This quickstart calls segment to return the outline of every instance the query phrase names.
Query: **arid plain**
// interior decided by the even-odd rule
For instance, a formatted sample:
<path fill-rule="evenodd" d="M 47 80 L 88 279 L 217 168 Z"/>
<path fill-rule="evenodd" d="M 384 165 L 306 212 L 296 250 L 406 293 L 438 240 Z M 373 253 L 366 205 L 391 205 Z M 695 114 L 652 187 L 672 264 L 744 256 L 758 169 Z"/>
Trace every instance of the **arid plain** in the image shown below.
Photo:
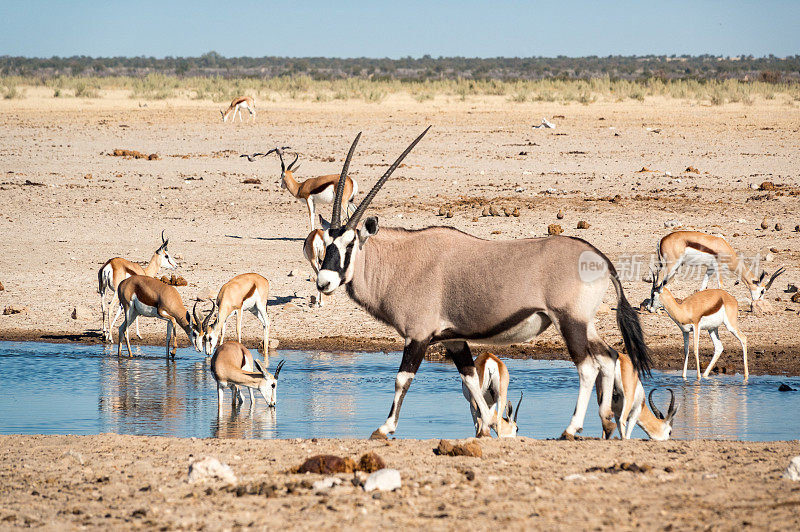
<path fill-rule="evenodd" d="M 271 337 L 280 340 L 280 348 L 303 347 L 329 350 L 401 349 L 401 340 L 339 292 L 320 310 L 309 305 L 315 289 L 301 249 L 309 224 L 304 205 L 279 188 L 279 162 L 269 157 L 250 163 L 238 156 L 287 144 L 301 153 L 300 178 L 338 172 L 353 136 L 364 131 L 350 171 L 363 195 L 391 162 L 427 124 L 434 127 L 387 184 L 370 208 L 384 226 L 421 227 L 444 223 L 486 239 L 544 236 L 555 222 L 568 234 L 585 238 L 622 266 L 632 258 L 643 267 L 630 273 L 624 287 L 634 306 L 649 295 L 649 284 L 642 281 L 666 222 L 677 219 L 683 227 L 722 234 L 745 257 L 759 257 L 764 270 L 788 269 L 767 294 L 773 311 L 753 314 L 746 290 L 728 277 L 724 286 L 739 300 L 741 329 L 749 336 L 751 374 L 800 374 L 799 303 L 791 302 L 786 284 L 800 282 L 798 193 L 800 189 L 800 105 L 780 99 L 721 105 L 671 99 L 581 104 L 511 103 L 504 97 L 439 97 L 421 103 L 401 94 L 379 102 L 282 100 L 257 102 L 258 121 L 223 125 L 215 104 L 190 100 L 136 101 L 123 91 L 103 93 L 99 99 L 53 99 L 49 90 L 31 88 L 21 100 L 0 100 L 0 307 L 26 308 L 21 314 L 0 315 L 0 340 L 101 341 L 97 270 L 111 256 L 147 262 L 165 229 L 180 269 L 158 273 L 182 275 L 189 285 L 177 288 L 186 302 L 212 294 L 233 275 L 254 270 L 271 280 Z M 448 530 L 469 520 L 475 527 L 668 528 L 738 529 L 749 524 L 770 529 L 797 528 L 800 487 L 779 478 L 790 457 L 800 453 L 798 442 L 598 442 L 482 441 L 484 459 L 435 457 L 436 441 L 213 441 L 99 435 L 84 437 L 11 436 L 0 438 L 3 458 L 1 528 L 15 526 L 115 528 L 360 527 L 411 526 Z M 303 480 L 285 471 L 314 453 L 325 452 L 353 456 L 373 449 L 404 476 L 404 488 L 375 499 L 348 484 L 323 494 L 291 484 Z M 639 314 L 658 369 L 682 367 L 682 336 L 666 315 Z M 188 463 L 206 454 L 229 463 L 240 478 L 240 494 L 214 483 L 200 487 L 185 482 Z M 494 350 L 509 356 L 567 358 L 561 339 L 550 329 L 534 343 Z M 743 364 L 737 341 L 725 331 L 720 371 L 740 372 Z M 613 290 L 598 318 L 600 333 L 613 345 L 621 339 L 613 317 Z M 162 322 L 142 319 L 143 342 L 161 345 L 166 330 Z M 588 471 L 624 462 L 653 466 L 647 473 Z M 110 155 L 117 147 L 160 155 L 156 160 L 127 159 Z M 246 343 L 255 349 L 259 331 L 253 316 L 245 316 Z M 700 278 L 676 280 L 675 293 L 684 297 L 698 288 Z M 265 482 L 276 487 L 271 498 L 247 492 Z M 556 129 L 532 129 L 544 116 L 556 124 Z M 703 366 L 711 356 L 711 343 L 702 337 Z M 501 216 L 482 216 L 486 206 L 495 206 Z"/>

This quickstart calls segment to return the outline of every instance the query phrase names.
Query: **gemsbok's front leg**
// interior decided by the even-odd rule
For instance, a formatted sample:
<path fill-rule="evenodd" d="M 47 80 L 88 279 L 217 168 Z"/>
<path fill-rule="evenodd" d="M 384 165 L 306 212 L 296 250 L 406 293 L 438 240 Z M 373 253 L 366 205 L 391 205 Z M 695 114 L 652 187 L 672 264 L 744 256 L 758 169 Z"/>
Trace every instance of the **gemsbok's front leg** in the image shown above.
<path fill-rule="evenodd" d="M 401 364 L 396 377 L 394 398 L 389 415 L 385 423 L 371 434 L 370 439 L 387 439 L 388 435 L 394 433 L 396 429 L 403 400 L 420 365 L 429 344 L 428 341 L 407 340 L 404 350 Z"/>
<path fill-rule="evenodd" d="M 445 344 L 448 354 L 454 362 L 465 385 L 469 391 L 473 400 L 477 406 L 480 416 L 476 423 L 476 437 L 491 437 L 491 429 L 494 428 L 496 433 L 500 434 L 499 420 L 502 416 L 502 410 L 506 405 L 498 403 L 498 413 L 493 425 L 493 415 L 480 389 L 480 382 L 468 344 L 464 342 L 449 342 Z"/>

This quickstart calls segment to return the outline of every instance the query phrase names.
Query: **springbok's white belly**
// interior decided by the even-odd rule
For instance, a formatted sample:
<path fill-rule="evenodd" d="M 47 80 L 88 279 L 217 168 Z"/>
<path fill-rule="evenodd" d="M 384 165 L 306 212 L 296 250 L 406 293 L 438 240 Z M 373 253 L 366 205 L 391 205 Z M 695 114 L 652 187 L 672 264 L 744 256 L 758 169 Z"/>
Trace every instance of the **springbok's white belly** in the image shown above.
<path fill-rule="evenodd" d="M 482 344 L 501 345 L 526 342 L 534 338 L 543 332 L 551 323 L 550 319 L 544 314 L 540 313 L 536 313 L 515 326 L 499 334 L 489 338 L 470 340 L 475 343 Z"/>
<path fill-rule="evenodd" d="M 135 308 L 137 313 L 142 316 L 147 317 L 154 317 L 164 319 L 161 315 L 159 315 L 157 307 L 147 305 L 141 302 L 135 294 L 131 297 L 131 305 Z"/>
<path fill-rule="evenodd" d="M 251 311 L 255 310 L 256 304 L 260 299 L 259 293 L 257 289 L 256 289 L 251 297 L 244 300 L 242 304 L 241 311 Z"/>
<path fill-rule="evenodd" d="M 312 195 L 314 203 L 332 204 L 334 200 L 335 196 L 335 189 L 333 185 L 329 185 L 319 193 Z"/>
<path fill-rule="evenodd" d="M 707 253 L 697 250 L 693 248 L 687 247 L 684 254 L 684 258 L 683 262 L 687 264 L 693 264 L 697 265 L 713 263 L 717 262 L 716 256 L 712 254 Z"/>
<path fill-rule="evenodd" d="M 699 326 L 700 330 L 716 329 L 722 325 L 724 320 L 725 307 L 722 305 L 719 310 L 712 314 L 704 316 L 700 319 Z M 691 332 L 694 327 L 690 324 L 679 324 L 680 328 L 685 332 Z"/>

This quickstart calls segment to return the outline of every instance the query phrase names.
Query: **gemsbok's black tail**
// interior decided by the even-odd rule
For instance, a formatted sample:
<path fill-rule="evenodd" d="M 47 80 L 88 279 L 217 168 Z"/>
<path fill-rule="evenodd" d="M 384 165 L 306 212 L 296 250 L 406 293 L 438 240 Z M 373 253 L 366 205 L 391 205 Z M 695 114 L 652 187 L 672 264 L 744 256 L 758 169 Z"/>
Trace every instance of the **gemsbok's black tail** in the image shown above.
<path fill-rule="evenodd" d="M 644 337 L 640 322 L 636 312 L 627 300 L 617 273 L 612 268 L 611 279 L 617 295 L 617 323 L 621 332 L 626 351 L 640 377 L 649 376 L 652 366 L 652 362 Z"/>

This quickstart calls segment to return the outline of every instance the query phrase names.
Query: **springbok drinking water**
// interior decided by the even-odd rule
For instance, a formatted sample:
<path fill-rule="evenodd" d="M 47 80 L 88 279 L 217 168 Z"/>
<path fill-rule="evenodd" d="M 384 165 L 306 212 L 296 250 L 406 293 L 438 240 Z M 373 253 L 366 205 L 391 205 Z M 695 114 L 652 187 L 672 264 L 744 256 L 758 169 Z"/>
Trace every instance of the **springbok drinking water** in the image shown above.
<path fill-rule="evenodd" d="M 500 432 L 480 389 L 479 380 L 467 342 L 494 344 L 520 343 L 533 339 L 553 323 L 564 339 L 570 355 L 579 370 L 580 386 L 575 412 L 563 435 L 572 439 L 582 428 L 592 388 L 599 374 L 603 393 L 599 412 L 604 427 L 614 427 L 611 403 L 617 354 L 597 333 L 593 319 L 611 281 L 617 295 L 617 321 L 627 350 L 637 371 L 645 374 L 652 365 L 636 313 L 627 301 L 619 278 L 611 261 L 592 245 L 581 239 L 562 236 L 501 241 L 483 240 L 449 227 L 432 227 L 420 230 L 384 229 L 379 232 L 378 217 L 370 216 L 359 226 L 363 214 L 385 182 L 430 128 L 426 130 L 403 152 L 369 192 L 344 226 L 341 222 L 341 206 L 348 167 L 360 135 L 356 137 L 345 161 L 336 191 L 330 228 L 324 232 L 325 254 L 317 280 L 318 289 L 328 295 L 344 285 L 349 296 L 373 316 L 395 328 L 406 342 L 395 384 L 394 398 L 387 421 L 371 434 L 373 438 L 384 438 L 395 432 L 403 400 L 430 343 L 443 343 L 480 412 L 477 435 L 489 437 L 491 427 Z"/>
<path fill-rule="evenodd" d="M 509 373 L 505 364 L 492 353 L 483 353 L 476 358 L 474 363 L 479 380 L 480 390 L 483 397 L 490 409 L 494 410 L 492 426 L 496 425 L 500 429 L 497 433 L 498 437 L 515 437 L 518 431 L 517 418 L 522 400 L 522 393 L 515 410 L 512 406 L 511 401 L 507 399 L 509 380 Z M 465 384 L 462 381 L 462 393 L 469 403 L 473 422 L 478 430 L 478 413 L 477 406 Z"/>
<path fill-rule="evenodd" d="M 218 413 L 222 412 L 223 391 L 226 386 L 231 389 L 233 405 L 242 404 L 243 399 L 240 387 L 246 387 L 249 392 L 251 407 L 254 403 L 253 389 L 257 389 L 270 407 L 275 407 L 277 398 L 277 380 L 285 361 L 279 361 L 274 374 L 270 374 L 252 355 L 248 349 L 240 343 L 235 341 L 228 341 L 219 345 L 214 352 L 211 362 L 211 372 L 217 384 L 218 400 Z"/>

